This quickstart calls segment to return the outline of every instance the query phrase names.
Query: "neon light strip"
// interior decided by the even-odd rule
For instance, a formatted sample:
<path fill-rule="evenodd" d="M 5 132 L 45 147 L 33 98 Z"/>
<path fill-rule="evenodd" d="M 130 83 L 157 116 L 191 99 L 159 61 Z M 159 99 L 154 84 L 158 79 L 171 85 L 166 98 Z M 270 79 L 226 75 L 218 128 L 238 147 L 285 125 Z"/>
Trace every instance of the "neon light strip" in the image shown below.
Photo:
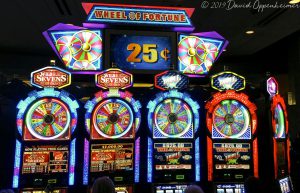
<path fill-rule="evenodd" d="M 208 169 L 208 181 L 212 181 L 213 179 L 213 158 L 212 145 L 212 141 L 208 136 L 207 138 L 207 153 Z"/>
<path fill-rule="evenodd" d="M 152 164 L 153 160 L 152 158 L 153 152 L 153 144 L 152 139 L 148 137 L 148 145 L 147 149 L 148 147 L 147 166 L 147 182 L 152 182 L 152 180 L 153 170 L 152 172 L 153 162 Z"/>
<path fill-rule="evenodd" d="M 76 154 L 75 148 L 76 142 L 76 138 L 71 141 L 70 156 L 70 160 L 69 175 L 69 185 L 74 185 L 75 172 L 75 168 Z"/>
<path fill-rule="evenodd" d="M 84 156 L 83 171 L 83 185 L 88 185 L 89 171 L 89 141 L 86 139 L 84 139 Z"/>
<path fill-rule="evenodd" d="M 16 142 L 15 153 L 14 168 L 13 183 L 12 187 L 14 188 L 18 188 L 19 186 L 19 176 L 20 170 L 21 154 L 21 144 L 17 139 Z"/>
<path fill-rule="evenodd" d="M 258 165 L 259 165 L 258 162 L 258 149 L 257 138 L 253 140 L 253 154 L 254 170 L 254 176 L 258 178 L 259 178 Z"/>
<path fill-rule="evenodd" d="M 287 141 L 287 145 L 286 143 L 287 149 L 287 155 L 288 167 L 288 171 L 290 175 L 291 171 L 291 167 L 290 152 L 290 140 L 288 137 Z"/>
<path fill-rule="evenodd" d="M 278 165 L 277 150 L 277 145 L 276 140 L 277 139 L 273 138 L 273 148 L 274 162 L 274 173 L 275 179 L 277 178 L 278 174 Z"/>
<path fill-rule="evenodd" d="M 140 174 L 140 137 L 136 139 L 135 144 L 135 175 L 134 179 L 135 183 L 138 183 L 139 182 Z"/>
<path fill-rule="evenodd" d="M 199 143 L 200 145 L 199 139 L 200 141 L 199 136 L 195 141 L 195 181 L 199 182 L 201 180 L 200 175 L 201 171 L 200 173 L 200 150 Z"/>

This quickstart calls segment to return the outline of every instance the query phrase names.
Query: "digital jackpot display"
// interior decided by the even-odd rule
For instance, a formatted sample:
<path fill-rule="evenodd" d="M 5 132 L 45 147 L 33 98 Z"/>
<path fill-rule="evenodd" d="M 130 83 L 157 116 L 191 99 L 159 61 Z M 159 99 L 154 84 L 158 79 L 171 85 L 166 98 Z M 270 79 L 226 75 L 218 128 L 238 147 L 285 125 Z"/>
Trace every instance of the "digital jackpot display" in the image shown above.
<path fill-rule="evenodd" d="M 163 186 L 156 186 L 155 189 L 155 193 L 184 193 L 184 192 L 187 187 L 187 185 L 167 185 Z"/>
<path fill-rule="evenodd" d="M 216 171 L 217 170 L 233 170 L 237 169 L 248 170 L 250 169 L 251 161 L 251 147 L 249 143 L 213 143 L 213 152 L 214 158 L 213 158 Z"/>
<path fill-rule="evenodd" d="M 69 151 L 68 146 L 61 146 L 58 145 L 54 146 L 26 146 L 24 150 L 23 157 L 23 161 L 22 174 L 32 174 L 39 173 L 43 174 L 54 173 L 64 173 L 68 172 L 68 167 Z"/>
<path fill-rule="evenodd" d="M 112 31 L 110 34 L 110 60 L 109 65 L 114 64 L 119 68 L 125 70 L 152 70 L 166 70 L 170 69 L 173 59 L 175 55 L 173 48 L 173 44 L 176 37 L 171 34 L 160 32 L 161 33 L 153 32 L 139 32 L 141 31 L 128 32 Z"/>
<path fill-rule="evenodd" d="M 91 147 L 91 164 L 90 171 L 93 172 L 113 171 L 120 170 L 133 170 L 133 158 L 134 150 L 133 143 L 119 143 L 115 144 L 92 144 Z"/>
<path fill-rule="evenodd" d="M 245 191 L 244 184 L 231 184 L 227 183 L 229 184 L 216 184 L 216 188 L 214 193 L 245 193 Z"/>
<path fill-rule="evenodd" d="M 193 148 L 192 143 L 154 143 L 154 166 L 156 170 L 187 170 L 192 169 L 192 165 L 193 155 L 192 150 Z"/>

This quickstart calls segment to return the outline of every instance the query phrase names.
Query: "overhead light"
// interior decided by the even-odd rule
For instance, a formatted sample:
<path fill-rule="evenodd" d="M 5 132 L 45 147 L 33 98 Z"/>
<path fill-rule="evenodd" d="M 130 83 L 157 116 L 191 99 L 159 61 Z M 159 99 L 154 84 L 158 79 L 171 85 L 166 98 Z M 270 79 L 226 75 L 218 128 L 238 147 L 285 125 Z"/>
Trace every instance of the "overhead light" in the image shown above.
<path fill-rule="evenodd" d="M 246 31 L 246 34 L 251 35 L 249 34 L 254 34 L 255 32 L 253 30 L 250 30 Z"/>
<path fill-rule="evenodd" d="M 300 2 L 300 0 L 293 0 L 289 1 L 289 4 L 296 4 Z"/>
<path fill-rule="evenodd" d="M 227 51 L 228 50 L 224 49 L 223 52 Z"/>

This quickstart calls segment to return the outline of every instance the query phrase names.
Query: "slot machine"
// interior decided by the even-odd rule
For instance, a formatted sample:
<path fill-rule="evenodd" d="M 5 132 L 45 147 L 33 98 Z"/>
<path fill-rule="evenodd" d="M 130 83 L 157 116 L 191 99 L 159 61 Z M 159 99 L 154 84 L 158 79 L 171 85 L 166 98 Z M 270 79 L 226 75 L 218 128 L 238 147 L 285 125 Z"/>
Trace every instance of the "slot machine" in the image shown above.
<path fill-rule="evenodd" d="M 29 93 L 27 98 L 19 102 L 17 106 L 18 111 L 17 118 L 17 135 L 15 151 L 15 158 L 13 180 L 13 187 L 22 193 L 41 193 L 45 192 L 66 193 L 75 183 L 75 173 L 76 155 L 75 157 L 76 136 L 74 133 L 77 122 L 77 109 L 79 106 L 76 100 L 68 92 L 59 89 L 71 84 L 71 74 L 65 70 L 55 67 L 46 67 L 31 73 L 31 84 L 43 90 L 35 90 Z"/>
<path fill-rule="evenodd" d="M 290 174 L 290 144 L 289 133 L 288 122 L 287 111 L 284 99 L 279 93 L 279 90 L 277 80 L 273 77 L 269 77 L 266 82 L 266 90 L 268 94 L 267 102 L 268 100 L 270 109 L 268 114 L 271 131 L 272 139 L 272 147 L 273 153 L 272 152 L 273 159 L 272 157 L 274 167 L 273 171 L 272 178 L 279 181 L 286 177 Z M 284 183 L 278 183 L 281 184 L 286 184 Z"/>
<path fill-rule="evenodd" d="M 117 187 L 115 191 L 130 193 L 134 192 L 134 183 L 139 183 L 140 165 L 140 137 L 136 135 L 140 124 L 141 118 L 140 111 L 141 105 L 139 101 L 135 100 L 130 92 L 122 90 L 133 85 L 133 78 L 132 74 L 126 72 L 115 68 L 103 71 L 96 75 L 96 85 L 103 89 L 109 89 L 105 91 L 103 90 L 96 93 L 94 98 L 86 102 L 85 107 L 86 111 L 85 118 L 85 125 L 89 137 L 84 140 L 84 153 L 83 176 L 83 185 L 91 185 L 97 177 L 104 176 L 110 177 L 114 182 Z"/>
<path fill-rule="evenodd" d="M 198 103 L 192 99 L 191 99 L 189 94 L 177 91 L 188 87 L 188 77 L 176 71 L 166 71 L 155 76 L 155 87 L 164 91 L 159 93 L 158 92 L 155 99 L 151 100 L 147 105 L 148 111 L 148 124 L 151 136 L 148 136 L 147 175 L 147 182 L 153 183 L 153 187 L 152 192 L 159 193 L 183 193 L 189 183 L 200 181 L 200 166 L 199 143 L 199 135 L 198 131 L 200 118 L 198 111 L 200 107 Z"/>
<path fill-rule="evenodd" d="M 211 87 L 221 92 L 214 93 L 210 100 L 206 103 L 205 108 L 207 110 L 206 121 L 208 130 L 207 143 L 208 178 L 209 181 L 213 182 L 214 192 L 218 193 L 231 192 L 235 192 L 244 193 L 244 185 L 243 183 L 248 176 L 253 176 L 258 177 L 258 148 L 256 132 L 257 122 L 256 109 L 256 105 L 250 101 L 248 96 L 240 91 L 245 88 L 245 78 L 237 74 L 230 72 L 221 72 L 211 77 Z"/>

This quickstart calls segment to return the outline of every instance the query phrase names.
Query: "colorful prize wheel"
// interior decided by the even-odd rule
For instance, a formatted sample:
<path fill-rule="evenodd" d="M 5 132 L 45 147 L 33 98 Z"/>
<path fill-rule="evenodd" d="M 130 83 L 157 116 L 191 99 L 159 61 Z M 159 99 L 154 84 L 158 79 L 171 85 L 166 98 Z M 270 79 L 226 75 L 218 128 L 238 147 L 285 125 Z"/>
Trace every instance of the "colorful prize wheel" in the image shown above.
<path fill-rule="evenodd" d="M 87 102 L 85 106 L 87 110 L 85 117 L 86 117 L 86 126 L 88 131 L 91 135 L 93 139 L 101 138 L 103 139 L 108 138 L 112 139 L 121 138 L 134 138 L 135 133 L 139 127 L 141 115 L 139 110 L 141 106 L 139 102 L 133 99 L 131 93 L 119 91 L 116 94 L 111 91 L 103 92 L 101 91 L 95 94 L 96 97 L 92 100 Z"/>
<path fill-rule="evenodd" d="M 199 124 L 199 116 L 198 109 L 200 108 L 197 102 L 193 101 L 188 94 L 179 92 L 175 90 L 171 90 L 171 91 L 163 93 L 158 94 L 155 100 L 149 102 L 147 107 L 149 110 L 148 117 L 148 121 L 149 127 L 153 133 L 153 138 L 193 138 L 193 133 L 197 131 Z"/>
<path fill-rule="evenodd" d="M 286 106 L 283 98 L 278 94 L 272 98 L 271 110 L 272 114 L 272 124 L 274 135 L 275 138 L 278 139 L 286 138 L 286 137 L 288 133 L 288 126 L 287 115 Z"/>
<path fill-rule="evenodd" d="M 70 134 L 74 131 L 77 123 L 77 110 L 76 110 L 79 106 L 76 100 L 71 99 L 68 93 L 64 91 L 58 91 L 51 88 L 46 88 L 41 91 L 34 91 L 30 93 L 28 98 L 23 101 L 20 101 L 17 107 L 19 110 L 17 117 L 17 122 L 18 130 L 25 140 L 66 140 L 70 138 Z"/>
<path fill-rule="evenodd" d="M 251 135 L 255 132 L 256 128 L 256 116 L 255 109 L 256 111 L 256 106 L 248 100 L 248 96 L 242 93 L 238 93 L 232 90 L 231 90 L 213 95 L 213 99 L 207 103 L 206 108 L 208 109 L 207 114 L 207 126 L 212 135 L 212 138 L 219 139 L 227 138 L 232 139 L 251 139 Z"/>

